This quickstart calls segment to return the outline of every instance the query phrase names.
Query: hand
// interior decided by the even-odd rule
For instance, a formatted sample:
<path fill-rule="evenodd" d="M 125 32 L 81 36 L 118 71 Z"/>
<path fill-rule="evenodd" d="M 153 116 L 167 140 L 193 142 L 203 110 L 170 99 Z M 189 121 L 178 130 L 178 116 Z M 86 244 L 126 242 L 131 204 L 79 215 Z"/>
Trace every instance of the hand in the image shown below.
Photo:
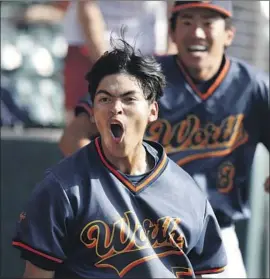
<path fill-rule="evenodd" d="M 270 193 L 270 175 L 266 180 L 264 184 L 265 191 L 268 193 Z"/>

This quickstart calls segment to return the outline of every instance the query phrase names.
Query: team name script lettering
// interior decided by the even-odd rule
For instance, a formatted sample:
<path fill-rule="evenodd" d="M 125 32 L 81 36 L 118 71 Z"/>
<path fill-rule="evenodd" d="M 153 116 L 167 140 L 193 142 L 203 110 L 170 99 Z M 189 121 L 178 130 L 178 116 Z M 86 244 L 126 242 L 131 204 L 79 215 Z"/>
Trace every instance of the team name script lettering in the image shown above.
<path fill-rule="evenodd" d="M 222 121 L 220 125 L 217 125 L 213 123 L 208 123 L 202 126 L 200 119 L 194 115 L 190 115 L 184 120 L 172 126 L 167 120 L 160 118 L 149 126 L 146 135 L 146 139 L 156 141 L 162 144 L 165 148 L 168 154 L 175 153 L 181 151 L 203 151 L 208 152 L 209 150 L 214 151 L 218 151 L 224 149 L 234 149 L 248 140 L 248 135 L 244 128 L 243 123 L 244 114 L 239 114 L 237 115 L 230 115 Z M 197 159 L 195 155 L 194 159 Z"/>
<path fill-rule="evenodd" d="M 100 260 L 94 264 L 97 267 L 109 267 L 115 269 L 120 277 L 124 276 L 128 271 L 138 265 L 155 258 L 161 257 L 165 257 L 172 254 L 177 254 L 182 255 L 183 253 L 182 249 L 185 242 L 184 236 L 180 233 L 179 228 L 180 219 L 166 216 L 159 219 L 155 222 L 154 222 L 146 218 L 141 224 L 135 213 L 129 211 L 124 213 L 124 217 L 116 221 L 111 227 L 101 220 L 96 220 L 87 224 L 82 231 L 80 238 L 83 244 L 90 249 L 95 249 L 96 254 Z"/>

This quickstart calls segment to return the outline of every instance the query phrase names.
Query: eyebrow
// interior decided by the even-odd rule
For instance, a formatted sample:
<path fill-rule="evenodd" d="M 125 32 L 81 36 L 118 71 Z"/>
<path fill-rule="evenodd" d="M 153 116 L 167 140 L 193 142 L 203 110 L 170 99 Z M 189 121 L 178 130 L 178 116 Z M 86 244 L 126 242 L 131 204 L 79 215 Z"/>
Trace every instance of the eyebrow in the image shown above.
<path fill-rule="evenodd" d="M 101 89 L 102 90 L 98 90 L 95 95 L 97 96 L 99 94 L 103 94 L 107 95 L 111 97 L 115 97 L 115 95 L 114 95 L 109 92 L 105 90 Z M 119 95 L 117 96 L 121 97 L 125 97 L 129 95 L 135 94 L 138 92 L 133 90 L 132 90 L 130 91 L 129 91 L 122 93 Z"/>

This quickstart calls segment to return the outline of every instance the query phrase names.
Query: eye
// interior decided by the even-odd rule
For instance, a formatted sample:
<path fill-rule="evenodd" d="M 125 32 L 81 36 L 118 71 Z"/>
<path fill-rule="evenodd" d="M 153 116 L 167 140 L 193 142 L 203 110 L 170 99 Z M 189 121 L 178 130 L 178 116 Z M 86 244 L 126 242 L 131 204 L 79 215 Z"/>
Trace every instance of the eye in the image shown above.
<path fill-rule="evenodd" d="M 183 20 L 182 23 L 183 25 L 190 26 L 191 25 L 191 21 L 187 20 Z"/>
<path fill-rule="evenodd" d="M 107 103 L 111 100 L 109 98 L 104 96 L 105 97 L 100 97 L 99 100 L 100 103 Z"/>
<path fill-rule="evenodd" d="M 205 23 L 204 21 L 204 26 L 209 27 L 212 25 L 212 21 L 206 21 Z"/>
<path fill-rule="evenodd" d="M 136 101 L 136 98 L 134 97 L 127 97 L 123 100 L 126 102 L 131 102 Z"/>

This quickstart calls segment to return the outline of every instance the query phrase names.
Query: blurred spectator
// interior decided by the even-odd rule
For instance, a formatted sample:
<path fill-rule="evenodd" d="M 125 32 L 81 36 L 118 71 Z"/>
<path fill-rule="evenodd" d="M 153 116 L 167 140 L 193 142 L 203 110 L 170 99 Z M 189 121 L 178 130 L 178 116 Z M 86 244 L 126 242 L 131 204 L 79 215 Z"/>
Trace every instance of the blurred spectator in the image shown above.
<path fill-rule="evenodd" d="M 89 70 L 91 66 L 109 47 L 109 38 L 112 33 L 119 34 L 122 26 L 127 26 L 127 31 L 125 39 L 131 44 L 136 43 L 136 48 L 141 50 L 143 54 L 166 53 L 168 49 L 172 49 L 172 42 L 168 39 L 167 24 L 167 12 L 170 8 L 170 1 L 95 1 L 87 0 L 85 1 L 71 1 L 68 7 L 64 20 L 64 33 L 69 45 L 67 56 L 65 61 L 64 76 L 65 97 L 66 119 L 67 124 L 73 117 L 73 111 L 79 99 L 84 96 L 87 91 L 87 84 L 84 78 L 85 73 Z"/>
<path fill-rule="evenodd" d="M 58 127 L 63 125 L 63 91 L 61 81 L 64 56 L 66 56 L 67 46 L 65 39 L 63 36 L 61 25 L 64 14 L 64 11 L 58 3 L 55 7 L 49 3 L 23 3 L 15 1 L 9 2 L 6 1 L 1 4 L 1 126 L 15 126 L 20 125 L 24 127 Z"/>
<path fill-rule="evenodd" d="M 28 7 L 23 15 L 23 21 L 29 23 L 43 23 L 41 22 L 56 24 L 61 22 L 64 16 L 65 10 L 68 4 L 68 2 L 64 1 L 65 2 L 53 3 L 50 6 L 47 2 L 47 4 L 35 4 L 31 5 Z"/>

